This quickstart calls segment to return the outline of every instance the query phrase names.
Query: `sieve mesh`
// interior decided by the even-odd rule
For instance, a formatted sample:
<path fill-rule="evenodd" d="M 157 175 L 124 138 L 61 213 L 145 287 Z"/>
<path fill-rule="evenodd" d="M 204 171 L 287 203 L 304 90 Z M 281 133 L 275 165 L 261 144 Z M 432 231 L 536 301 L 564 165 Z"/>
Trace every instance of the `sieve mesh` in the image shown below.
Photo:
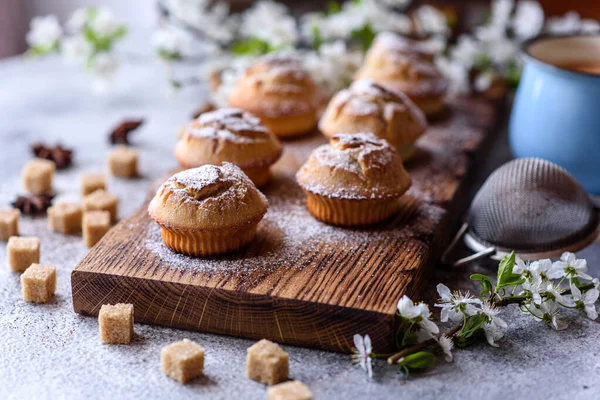
<path fill-rule="evenodd" d="M 598 216 L 587 194 L 579 183 L 565 170 L 557 165 L 545 160 L 534 158 L 515 159 L 503 165 L 490 175 L 475 197 L 469 211 L 468 221 L 470 233 L 480 242 L 503 249 L 524 252 L 542 252 L 553 251 L 569 246 L 594 234 L 598 225 Z"/>

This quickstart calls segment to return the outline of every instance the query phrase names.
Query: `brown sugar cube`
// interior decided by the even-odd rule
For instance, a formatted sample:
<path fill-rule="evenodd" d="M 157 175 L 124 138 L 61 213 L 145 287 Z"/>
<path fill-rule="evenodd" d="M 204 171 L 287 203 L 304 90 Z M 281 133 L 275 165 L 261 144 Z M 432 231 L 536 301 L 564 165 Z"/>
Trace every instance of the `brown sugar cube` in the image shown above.
<path fill-rule="evenodd" d="M 205 351 L 203 347 L 192 341 L 185 339 L 183 341 L 177 342 L 166 346 L 161 349 L 161 368 L 164 374 L 170 378 L 184 384 L 192 379 L 202 375 L 204 366 L 204 355 Z"/>
<path fill-rule="evenodd" d="M 84 213 L 82 225 L 83 225 L 83 234 L 84 244 L 88 247 L 92 247 L 107 233 L 110 228 L 111 217 L 109 211 L 91 211 Z"/>
<path fill-rule="evenodd" d="M 308 386 L 298 381 L 289 381 L 272 386 L 268 388 L 267 393 L 267 400 L 313 400 L 312 393 Z"/>
<path fill-rule="evenodd" d="M 56 270 L 54 266 L 50 266 L 35 263 L 28 267 L 21 276 L 22 295 L 24 300 L 28 302 L 41 303 L 47 303 L 55 293 L 56 287 Z"/>
<path fill-rule="evenodd" d="M 7 244 L 8 264 L 12 271 L 21 272 L 26 270 L 30 266 L 35 263 L 39 263 L 40 255 L 40 240 L 36 237 L 10 237 Z"/>
<path fill-rule="evenodd" d="M 98 173 L 88 173 L 81 175 L 81 193 L 83 197 L 94 192 L 98 190 L 106 190 L 106 178 L 104 174 Z"/>
<path fill-rule="evenodd" d="M 138 153 L 135 149 L 127 146 L 117 146 L 109 155 L 108 159 L 109 169 L 112 175 L 127 178 L 132 178 L 138 175 L 137 167 Z"/>
<path fill-rule="evenodd" d="M 33 194 L 38 195 L 52 192 L 52 182 L 54 173 L 56 169 L 56 164 L 51 161 L 43 159 L 35 159 L 28 162 L 24 167 L 22 171 L 22 183 L 25 190 Z"/>
<path fill-rule="evenodd" d="M 63 202 L 64 203 L 58 203 L 54 205 L 47 210 L 49 226 L 53 231 L 68 234 L 80 233 L 82 225 L 82 211 L 80 206 L 76 204 Z"/>
<path fill-rule="evenodd" d="M 250 347 L 247 351 L 247 376 L 252 379 L 269 385 L 273 385 L 287 380 L 289 371 L 288 358 L 288 354 L 277 344 L 265 339 L 263 339 Z"/>
<path fill-rule="evenodd" d="M 133 325 L 134 321 L 133 308 L 133 304 L 116 304 L 114 305 L 102 305 L 98 316 L 99 322 L 99 329 L 101 341 L 108 344 L 130 344 L 134 331 Z"/>
<path fill-rule="evenodd" d="M 18 225 L 20 213 L 19 209 L 6 209 L 4 210 L 0 210 L 0 241 L 6 241 L 12 236 L 18 236 Z"/>
<path fill-rule="evenodd" d="M 118 213 L 118 198 L 114 195 L 103 190 L 97 190 L 83 198 L 83 210 L 87 212 L 88 211 L 108 211 L 111 216 L 111 222 L 116 221 Z"/>

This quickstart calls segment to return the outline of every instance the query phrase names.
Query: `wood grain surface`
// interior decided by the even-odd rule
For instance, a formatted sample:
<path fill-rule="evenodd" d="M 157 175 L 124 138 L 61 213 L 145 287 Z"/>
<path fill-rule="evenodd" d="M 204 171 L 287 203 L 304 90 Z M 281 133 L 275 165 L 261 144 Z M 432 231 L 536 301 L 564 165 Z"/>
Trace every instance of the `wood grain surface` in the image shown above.
<path fill-rule="evenodd" d="M 494 127 L 497 114 L 495 107 L 481 99 L 455 99 L 447 114 L 429 128 L 425 136 L 419 140 L 417 156 L 407 166 L 413 180 L 413 187 L 401 200 L 403 207 L 395 218 L 374 228 L 355 230 L 327 226 L 313 219 L 304 206 L 304 195 L 295 182 L 294 174 L 315 147 L 326 140 L 319 134 L 285 143 L 284 155 L 274 168 L 274 180 L 263 190 L 270 202 L 269 212 L 259 226 L 256 239 L 248 248 L 234 255 L 207 259 L 193 258 L 171 253 L 161 241 L 158 226 L 148 217 L 145 204 L 132 218 L 121 221 L 85 256 L 72 273 L 73 306 L 77 313 L 96 316 L 102 304 L 133 303 L 136 322 L 168 326 L 257 339 L 267 338 L 276 342 L 343 352 L 351 351 L 353 334 L 370 334 L 376 353 L 388 352 L 393 348 L 394 318 L 397 301 L 404 293 L 416 299 L 431 266 L 447 243 L 453 225 L 464 209 L 465 197 L 459 189 L 465 182 L 472 159 L 485 137 Z"/>

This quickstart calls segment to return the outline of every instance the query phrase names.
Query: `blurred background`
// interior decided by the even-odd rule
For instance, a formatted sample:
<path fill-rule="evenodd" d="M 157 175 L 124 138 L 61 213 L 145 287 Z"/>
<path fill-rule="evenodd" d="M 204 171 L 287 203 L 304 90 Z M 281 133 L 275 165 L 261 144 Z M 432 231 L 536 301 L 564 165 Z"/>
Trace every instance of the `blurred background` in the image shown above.
<path fill-rule="evenodd" d="M 158 9 L 156 1 L 148 0 L 106 0 L 102 1 L 82 0 L 0 0 L 0 58 L 2 58 L 21 53 L 26 49 L 25 36 L 29 28 L 29 22 L 33 16 L 40 15 L 55 14 L 63 23 L 75 9 L 83 6 L 104 5 L 108 7 L 123 21 L 128 25 L 131 33 L 137 36 L 145 35 L 153 29 L 157 23 Z M 480 23 L 485 20 L 490 1 L 484 0 L 437 0 L 435 1 L 414 1 L 415 5 L 431 4 L 443 9 L 448 8 L 458 15 L 463 29 L 471 24 Z M 540 0 L 547 16 L 561 15 L 569 11 L 576 11 L 584 18 L 600 19 L 600 0 Z M 296 12 L 323 9 L 328 1 L 300 0 L 281 1 L 287 4 Z M 238 10 L 247 7 L 254 2 L 246 0 L 229 0 L 233 10 Z"/>

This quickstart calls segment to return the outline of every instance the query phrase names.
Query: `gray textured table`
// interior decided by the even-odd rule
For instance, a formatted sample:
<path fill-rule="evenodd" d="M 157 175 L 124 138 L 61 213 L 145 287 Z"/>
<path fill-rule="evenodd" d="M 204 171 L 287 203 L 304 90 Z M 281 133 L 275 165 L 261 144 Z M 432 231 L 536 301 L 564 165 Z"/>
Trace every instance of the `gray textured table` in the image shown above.
<path fill-rule="evenodd" d="M 70 292 L 70 272 L 87 251 L 79 238 L 50 233 L 44 219 L 24 218 L 22 234 L 34 234 L 42 237 L 42 262 L 56 265 L 58 272 L 57 295 L 52 303 L 45 305 L 26 304 L 21 300 L 19 278 L 5 266 L 6 252 L 5 243 L 0 246 L 0 398 L 38 399 L 51 398 L 174 398 L 187 397 L 255 399 L 265 398 L 265 387 L 244 377 L 246 348 L 253 342 L 247 340 L 143 325 L 136 325 L 137 338 L 131 346 L 110 346 L 99 344 L 96 319 L 79 316 L 72 311 Z M 175 142 L 177 127 L 186 121 L 203 96 L 202 90 L 189 90 L 175 99 L 167 99 L 161 89 L 163 75 L 158 65 L 141 63 L 125 67 L 112 94 L 98 98 L 90 93 L 80 72 L 71 69 L 54 59 L 30 62 L 14 59 L 0 63 L 0 207 L 6 206 L 20 190 L 19 172 L 29 155 L 29 144 L 36 140 L 52 143 L 58 141 L 76 149 L 75 166 L 57 175 L 56 187 L 61 199 L 78 199 L 78 178 L 81 171 L 104 171 L 107 151 L 106 133 L 124 117 L 145 117 L 148 121 L 133 137 L 134 144 L 140 148 L 142 179 L 131 181 L 112 179 L 108 187 L 121 198 L 121 217 L 127 217 L 141 204 L 151 182 L 176 165 L 171 153 Z M 595 399 L 600 398 L 600 324 L 588 320 L 573 323 L 567 331 L 555 332 L 511 308 L 503 314 L 511 323 L 498 350 L 483 343 L 455 353 L 454 363 L 442 362 L 435 368 L 404 383 L 399 372 L 379 360 L 374 363 L 374 379 L 370 381 L 362 370 L 352 366 L 347 355 L 289 347 L 291 376 L 310 385 L 317 399 L 391 398 L 450 399 L 468 398 Z M 159 366 L 159 350 L 164 344 L 189 337 L 207 347 L 206 376 L 193 384 L 183 387 L 163 376 Z M 474 271 L 489 271 L 490 265 L 474 265 L 470 269 L 450 272 L 439 269 L 423 297 L 435 298 L 435 283 L 443 281 L 453 288 L 469 289 L 468 275 Z M 480 182 L 495 167 L 510 157 L 505 135 L 496 138 L 492 151 L 478 171 L 475 182 Z M 596 243 L 580 254 L 588 259 L 593 275 L 600 276 L 600 244 Z"/>

